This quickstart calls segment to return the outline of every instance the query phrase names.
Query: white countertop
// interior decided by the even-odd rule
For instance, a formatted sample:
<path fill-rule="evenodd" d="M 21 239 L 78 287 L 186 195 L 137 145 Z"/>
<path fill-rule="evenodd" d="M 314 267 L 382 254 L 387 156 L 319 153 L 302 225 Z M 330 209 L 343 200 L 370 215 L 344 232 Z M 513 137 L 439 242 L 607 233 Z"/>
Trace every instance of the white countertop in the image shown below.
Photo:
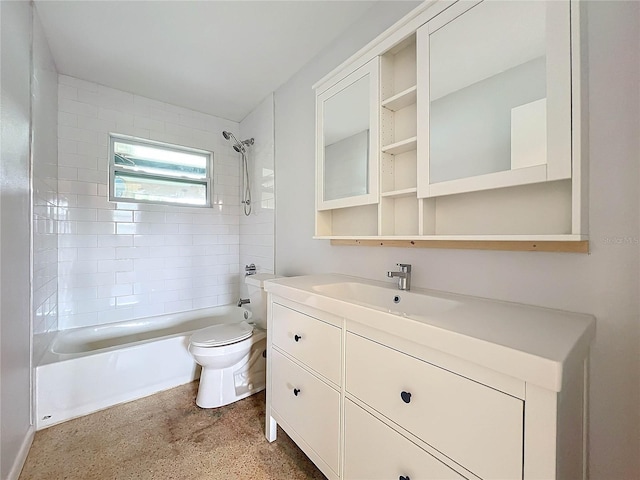
<path fill-rule="evenodd" d="M 557 392 L 562 389 L 563 371 L 568 364 L 583 360 L 595 335 L 595 318 L 591 315 L 568 312 L 545 308 L 420 289 L 404 292 L 394 288 L 393 284 L 336 274 L 324 274 L 282 278 L 266 281 L 264 285 L 267 292 L 346 318 L 458 357 Z M 390 299 L 396 295 L 414 298 L 416 294 L 429 296 L 435 305 L 446 304 L 446 308 L 435 308 L 431 311 L 405 313 L 395 312 L 384 304 L 387 291 Z M 352 301 L 348 292 L 338 289 L 319 291 L 324 286 L 335 284 L 344 285 L 356 283 L 382 288 L 380 305 Z"/>

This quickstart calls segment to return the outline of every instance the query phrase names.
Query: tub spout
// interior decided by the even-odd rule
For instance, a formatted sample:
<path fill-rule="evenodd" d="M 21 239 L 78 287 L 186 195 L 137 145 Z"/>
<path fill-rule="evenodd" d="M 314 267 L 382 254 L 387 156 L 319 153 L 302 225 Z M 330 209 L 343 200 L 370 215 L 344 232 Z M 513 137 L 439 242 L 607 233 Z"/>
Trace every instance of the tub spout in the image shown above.
<path fill-rule="evenodd" d="M 250 303 L 250 299 L 247 298 L 247 299 L 240 298 L 237 303 L 237 306 L 240 307 L 241 307 L 246 304 Z"/>

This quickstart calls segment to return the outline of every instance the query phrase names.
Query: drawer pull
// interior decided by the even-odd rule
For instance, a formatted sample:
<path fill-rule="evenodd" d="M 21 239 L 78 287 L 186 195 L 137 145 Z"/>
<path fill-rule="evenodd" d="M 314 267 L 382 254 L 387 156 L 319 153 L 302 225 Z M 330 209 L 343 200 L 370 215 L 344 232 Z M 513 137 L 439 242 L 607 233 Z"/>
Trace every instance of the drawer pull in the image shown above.
<path fill-rule="evenodd" d="M 302 340 L 302 336 L 296 334 L 295 336 L 294 334 L 294 339 L 297 343 L 301 338 Z"/>
<path fill-rule="evenodd" d="M 294 388 L 293 391 L 294 395 L 297 396 L 298 396 L 299 392 L 300 394 L 300 389 L 296 388 Z"/>
<path fill-rule="evenodd" d="M 407 476 L 400 475 L 399 478 L 399 480 L 410 480 L 410 478 L 411 477 Z"/>
<path fill-rule="evenodd" d="M 401 397 L 404 402 L 406 403 L 410 403 L 411 399 L 411 393 L 404 391 L 401 392 Z M 405 480 L 409 480 L 409 477 L 404 477 L 407 479 Z"/>

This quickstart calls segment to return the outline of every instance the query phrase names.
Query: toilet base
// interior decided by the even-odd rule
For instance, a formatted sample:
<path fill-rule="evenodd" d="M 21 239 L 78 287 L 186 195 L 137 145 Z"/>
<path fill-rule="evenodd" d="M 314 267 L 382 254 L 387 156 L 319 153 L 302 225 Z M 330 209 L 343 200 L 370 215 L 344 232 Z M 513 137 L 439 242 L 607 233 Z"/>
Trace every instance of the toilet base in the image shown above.
<path fill-rule="evenodd" d="M 240 394 L 230 393 L 222 394 L 219 392 L 213 391 L 207 387 L 203 388 L 201 382 L 196 399 L 196 405 L 201 408 L 216 408 L 230 404 L 254 394 L 259 392 L 265 389 L 265 383 L 257 387 L 253 385 L 254 388 L 246 391 Z"/>
<path fill-rule="evenodd" d="M 232 367 L 221 369 L 201 367 L 200 382 L 196 399 L 196 404 L 202 408 L 217 408 L 234 402 L 264 390 L 266 382 L 266 361 L 262 354 L 267 345 L 264 340 L 253 345 L 250 353 Z"/>

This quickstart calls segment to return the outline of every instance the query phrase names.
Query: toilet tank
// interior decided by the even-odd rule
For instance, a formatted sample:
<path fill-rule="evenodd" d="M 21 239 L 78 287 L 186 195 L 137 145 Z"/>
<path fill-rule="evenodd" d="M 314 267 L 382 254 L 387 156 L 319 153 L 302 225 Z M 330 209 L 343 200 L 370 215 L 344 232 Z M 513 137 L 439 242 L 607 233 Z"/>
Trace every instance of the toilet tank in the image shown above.
<path fill-rule="evenodd" d="M 245 277 L 245 283 L 247 287 L 250 303 L 246 306 L 251 310 L 252 314 L 251 320 L 261 327 L 266 328 L 267 309 L 266 292 L 264 291 L 263 284 L 265 280 L 276 278 L 274 274 L 260 273 L 259 274 L 249 275 Z"/>

